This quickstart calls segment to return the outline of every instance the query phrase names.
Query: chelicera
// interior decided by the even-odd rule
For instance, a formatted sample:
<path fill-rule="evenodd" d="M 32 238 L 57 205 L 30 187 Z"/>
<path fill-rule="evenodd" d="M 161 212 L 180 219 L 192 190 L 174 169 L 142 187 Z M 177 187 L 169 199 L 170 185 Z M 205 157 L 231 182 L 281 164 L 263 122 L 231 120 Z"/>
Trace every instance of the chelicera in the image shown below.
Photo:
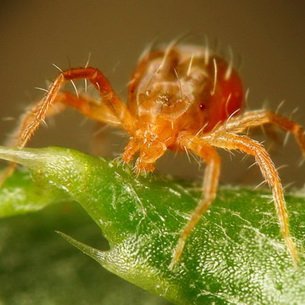
<path fill-rule="evenodd" d="M 241 112 L 244 101 L 244 93 L 242 81 L 230 62 L 226 61 L 206 48 L 197 46 L 174 43 L 148 52 L 140 59 L 129 84 L 127 103 L 122 102 L 102 72 L 92 67 L 74 68 L 61 72 L 50 87 L 46 95 L 23 115 L 17 128 L 10 140 L 10 146 L 24 147 L 41 123 L 48 117 L 52 116 L 68 107 L 73 107 L 86 116 L 97 121 L 121 127 L 131 136 L 122 156 L 123 161 L 129 163 L 137 156 L 135 167 L 137 172 L 150 172 L 154 170 L 156 161 L 169 149 L 176 151 L 190 151 L 199 156 L 206 165 L 203 181 L 202 197 L 183 229 L 173 252 L 171 268 L 179 261 L 188 237 L 202 216 L 214 201 L 218 186 L 221 161 L 216 149 L 237 150 L 254 157 L 264 178 L 271 188 L 281 233 L 293 262 L 298 262 L 298 251 L 290 233 L 289 222 L 282 185 L 277 171 L 268 153 L 262 145 L 245 134 L 249 128 L 271 124 L 293 134 L 305 156 L 305 140 L 304 131 L 301 126 L 290 119 L 266 110 L 261 110 Z M 78 95 L 62 90 L 65 82 L 77 79 L 85 79 L 91 82 L 100 95 L 100 100 L 94 100 L 83 94 Z M 3 176 L 3 180 L 15 170 L 12 164 Z"/>

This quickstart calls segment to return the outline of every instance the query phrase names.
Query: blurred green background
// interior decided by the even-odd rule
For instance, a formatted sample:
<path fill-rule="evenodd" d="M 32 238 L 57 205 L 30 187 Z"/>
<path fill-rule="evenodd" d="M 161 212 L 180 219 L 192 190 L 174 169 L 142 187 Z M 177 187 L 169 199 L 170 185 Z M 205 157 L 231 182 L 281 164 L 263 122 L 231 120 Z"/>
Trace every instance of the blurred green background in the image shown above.
<path fill-rule="evenodd" d="M 248 109 L 260 108 L 268 100 L 268 107 L 275 110 L 282 100 L 286 100 L 281 112 L 288 115 L 298 106 L 299 110 L 293 117 L 305 126 L 305 96 L 304 92 L 305 76 L 305 62 L 304 58 L 305 40 L 304 32 L 305 24 L 305 1 L 242 1 L 206 0 L 146 1 L 78 1 L 40 1 L 36 0 L 20 1 L 12 1 L 2 0 L 0 4 L 0 74 L 1 86 L 0 109 L 0 139 L 2 143 L 16 124 L 16 119 L 30 103 L 44 94 L 33 87 L 46 87 L 46 80 L 53 80 L 58 71 L 52 66 L 53 63 L 64 69 L 70 66 L 83 66 L 91 52 L 91 65 L 98 67 L 102 70 L 122 97 L 126 97 L 126 85 L 142 50 L 153 41 L 168 42 L 184 33 L 190 33 L 194 42 L 201 43 L 204 33 L 208 36 L 212 45 L 218 42 L 219 50 L 226 51 L 228 46 L 232 47 L 236 61 L 242 61 L 240 70 L 246 87 L 250 89 Z M 67 111 L 48 124 L 50 128 L 43 128 L 33 139 L 30 146 L 62 145 L 92 152 L 92 132 L 94 125 L 84 120 L 80 115 Z M 276 165 L 289 164 L 288 168 L 280 170 L 285 183 L 293 182 L 297 185 L 303 185 L 302 170 L 296 167 L 301 155 L 292 140 L 284 150 L 280 145 L 274 146 L 272 152 Z M 259 183 L 261 179 L 258 170 L 254 167 L 250 170 L 246 169 L 252 162 L 251 158 L 237 166 L 235 162 L 240 162 L 241 158 L 232 158 L 224 156 L 222 183 Z M 161 159 L 158 166 L 161 171 L 192 178 L 201 175 L 197 164 L 190 164 L 182 157 L 183 161 L 170 155 Z M 126 140 L 112 135 L 107 130 L 100 135 L 103 140 L 95 151 L 107 155 L 120 153 Z M 179 160 L 180 167 L 175 166 Z"/>

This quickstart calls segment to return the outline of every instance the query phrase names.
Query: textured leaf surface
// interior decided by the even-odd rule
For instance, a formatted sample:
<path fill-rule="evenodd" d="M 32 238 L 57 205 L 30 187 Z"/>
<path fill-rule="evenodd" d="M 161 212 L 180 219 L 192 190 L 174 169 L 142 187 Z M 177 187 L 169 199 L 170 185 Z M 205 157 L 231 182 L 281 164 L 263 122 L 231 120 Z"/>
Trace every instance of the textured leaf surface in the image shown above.
<path fill-rule="evenodd" d="M 58 236 L 54 231 L 55 229 L 63 231 L 100 248 L 107 249 L 108 245 L 93 222 L 77 204 L 66 204 L 54 205 L 40 212 L 0 220 L 0 305 L 57 305 L 61 304 L 88 305 L 167 305 L 166 301 L 130 284 L 96 265 L 96 262 L 81 254 Z"/>
<path fill-rule="evenodd" d="M 37 188 L 41 192 L 37 203 L 37 196 L 30 197 L 32 205 L 41 207 L 50 203 L 69 199 L 78 202 L 99 227 L 109 243 L 110 249 L 106 251 L 97 250 L 76 241 L 66 235 L 61 235 L 81 250 L 96 260 L 107 269 L 125 279 L 145 289 L 162 296 L 177 304 L 305 304 L 305 271 L 303 259 L 297 268 L 293 267 L 280 236 L 275 212 L 268 193 L 226 188 L 220 191 L 217 199 L 210 211 L 204 216 L 188 241 L 181 261 L 172 272 L 168 268 L 172 253 L 180 231 L 197 202 L 201 192 L 188 186 L 166 179 L 158 178 L 154 175 L 147 177 L 136 177 L 128 168 L 66 149 L 50 148 L 37 150 L 28 149 L 23 151 L 2 149 L 0 153 L 3 158 L 19 162 L 30 168 L 35 183 L 24 186 L 25 195 Z M 291 218 L 292 229 L 301 253 L 304 246 L 305 220 L 304 197 L 288 196 L 287 200 Z M 0 192 L 0 196 L 7 192 L 13 182 L 20 180 L 22 189 L 22 181 L 26 178 L 13 177 Z M 5 216 L 3 212 L 0 203 L 0 213 Z M 8 201 L 4 210 L 8 210 Z M 20 208 L 15 208 L 17 214 Z"/>

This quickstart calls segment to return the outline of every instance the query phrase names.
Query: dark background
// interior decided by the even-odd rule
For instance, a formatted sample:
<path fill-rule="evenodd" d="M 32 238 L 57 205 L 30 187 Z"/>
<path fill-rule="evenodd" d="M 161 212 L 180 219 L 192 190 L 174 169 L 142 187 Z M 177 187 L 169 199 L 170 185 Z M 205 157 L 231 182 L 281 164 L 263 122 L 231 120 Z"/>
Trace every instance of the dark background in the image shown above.
<path fill-rule="evenodd" d="M 58 74 L 52 63 L 64 69 L 70 66 L 80 66 L 85 64 L 89 53 L 92 54 L 90 63 L 102 70 L 122 97 L 126 96 L 126 85 L 139 55 L 146 45 L 156 39 L 161 42 L 168 42 L 184 33 L 194 33 L 194 41 L 201 42 L 200 36 L 206 34 L 212 44 L 218 41 L 221 50 L 232 47 L 235 57 L 242 59 L 241 72 L 246 88 L 250 88 L 248 109 L 260 108 L 268 102 L 268 107 L 274 110 L 282 100 L 286 100 L 281 112 L 288 115 L 297 107 L 299 109 L 293 117 L 305 126 L 305 63 L 304 59 L 305 39 L 305 10 L 303 1 L 282 1 L 278 0 L 262 1 L 200 1 L 192 0 L 160 1 L 58 1 L 0 1 L 0 82 L 1 86 L 0 107 L 0 138 L 3 143 L 6 136 L 16 124 L 16 119 L 30 103 L 43 95 L 33 87 L 46 87 L 46 80 L 52 80 Z M 67 111 L 37 133 L 30 146 L 58 145 L 77 148 L 89 152 L 92 145 L 91 136 L 94 125 L 71 111 Z M 289 164 L 288 168 L 281 170 L 284 183 L 294 182 L 299 186 L 304 184 L 304 166 L 298 169 L 297 165 L 301 155 L 291 139 L 286 148 L 282 149 L 280 145 L 273 146 L 272 155 L 276 165 Z M 241 157 L 225 157 L 222 178 L 223 183 L 258 183 L 262 180 L 257 169 L 247 169 L 252 160 L 241 161 Z M 186 161 L 180 162 L 180 158 L 169 155 L 161 159 L 159 167 L 164 172 L 187 177 L 199 176 L 197 163 L 191 165 Z M 105 132 L 101 144 L 106 155 L 111 155 L 112 151 L 121 152 L 122 140 L 115 135 L 110 140 Z M 267 140 L 266 147 L 271 143 Z"/>

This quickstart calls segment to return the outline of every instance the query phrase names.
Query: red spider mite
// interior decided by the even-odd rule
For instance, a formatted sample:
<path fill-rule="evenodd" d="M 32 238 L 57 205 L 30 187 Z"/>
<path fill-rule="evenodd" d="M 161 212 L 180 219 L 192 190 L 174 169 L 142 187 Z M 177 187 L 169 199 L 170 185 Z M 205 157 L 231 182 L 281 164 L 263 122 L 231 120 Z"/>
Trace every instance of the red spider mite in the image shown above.
<path fill-rule="evenodd" d="M 156 161 L 169 149 L 176 151 L 188 150 L 199 156 L 206 165 L 203 181 L 202 197 L 182 231 L 172 255 L 171 268 L 179 261 L 188 237 L 200 219 L 215 199 L 218 186 L 221 161 L 216 149 L 237 150 L 254 157 L 264 178 L 272 190 L 274 202 L 279 222 L 280 230 L 288 251 L 294 263 L 298 262 L 298 251 L 290 233 L 288 216 L 281 182 L 277 171 L 268 153 L 260 143 L 244 134 L 249 128 L 270 124 L 274 125 L 293 134 L 305 157 L 305 139 L 303 127 L 293 121 L 276 113 L 265 110 L 248 111 L 241 114 L 244 98 L 244 92 L 242 82 L 232 63 L 211 52 L 208 48 L 192 45 L 173 43 L 147 52 L 140 59 L 129 84 L 127 104 L 121 101 L 102 72 L 92 67 L 73 68 L 61 72 L 50 87 L 46 95 L 29 110 L 24 113 L 16 130 L 10 139 L 10 146 L 24 147 L 39 126 L 45 119 L 63 110 L 68 106 L 76 109 L 85 116 L 98 121 L 123 128 L 131 136 L 122 156 L 123 161 L 128 163 L 138 154 L 135 166 L 137 172 L 150 172 L 154 170 Z M 77 95 L 61 90 L 65 83 L 77 79 L 88 79 L 100 94 L 100 100 L 94 100 L 83 94 Z M 2 181 L 14 171 L 15 164 L 11 164 L 2 176 Z"/>

